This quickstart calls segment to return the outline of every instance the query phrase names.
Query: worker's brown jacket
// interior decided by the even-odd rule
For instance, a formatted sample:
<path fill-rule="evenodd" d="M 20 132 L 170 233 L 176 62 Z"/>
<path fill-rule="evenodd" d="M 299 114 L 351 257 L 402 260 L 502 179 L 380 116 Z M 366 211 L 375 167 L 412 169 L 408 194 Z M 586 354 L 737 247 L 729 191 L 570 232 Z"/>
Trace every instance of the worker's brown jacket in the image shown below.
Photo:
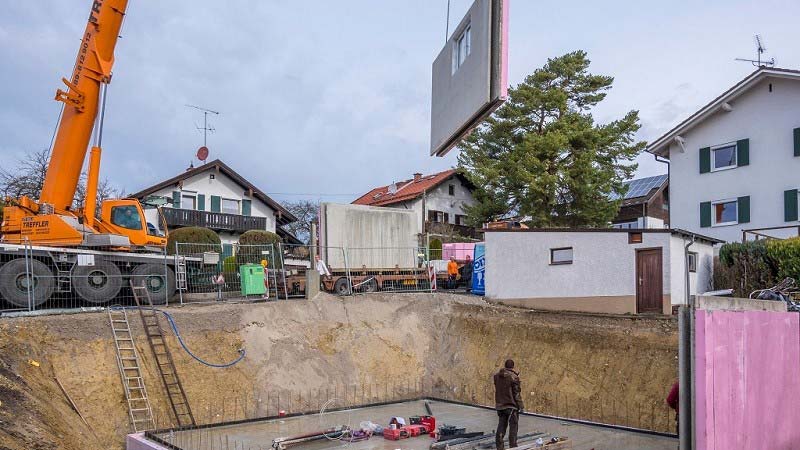
<path fill-rule="evenodd" d="M 519 375 L 513 369 L 501 368 L 494 376 L 495 394 L 496 410 L 511 409 L 523 410 L 524 406 L 521 395 L 521 389 Z"/>

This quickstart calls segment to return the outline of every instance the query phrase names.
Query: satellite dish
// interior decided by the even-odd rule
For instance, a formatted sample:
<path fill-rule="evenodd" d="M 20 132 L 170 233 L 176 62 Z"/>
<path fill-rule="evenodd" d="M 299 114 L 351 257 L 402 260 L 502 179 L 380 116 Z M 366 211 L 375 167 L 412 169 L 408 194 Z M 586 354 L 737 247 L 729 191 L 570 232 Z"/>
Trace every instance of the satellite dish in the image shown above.
<path fill-rule="evenodd" d="M 205 146 L 201 146 L 198 150 L 196 155 L 199 160 L 203 162 L 205 162 L 209 155 L 209 149 Z"/>

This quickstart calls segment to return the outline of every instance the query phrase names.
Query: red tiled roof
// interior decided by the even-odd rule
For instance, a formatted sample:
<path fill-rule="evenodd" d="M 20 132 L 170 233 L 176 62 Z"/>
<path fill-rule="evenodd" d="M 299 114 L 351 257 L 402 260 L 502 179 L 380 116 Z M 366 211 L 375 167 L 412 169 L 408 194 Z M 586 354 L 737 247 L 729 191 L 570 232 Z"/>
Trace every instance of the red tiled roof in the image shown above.
<path fill-rule="evenodd" d="M 394 183 L 398 188 L 392 195 L 389 192 L 390 185 L 374 188 L 351 203 L 353 204 L 372 206 L 384 206 L 414 199 L 419 197 L 425 192 L 431 190 L 458 172 L 454 169 L 450 169 L 436 174 L 421 176 L 419 180 L 410 179 Z"/>

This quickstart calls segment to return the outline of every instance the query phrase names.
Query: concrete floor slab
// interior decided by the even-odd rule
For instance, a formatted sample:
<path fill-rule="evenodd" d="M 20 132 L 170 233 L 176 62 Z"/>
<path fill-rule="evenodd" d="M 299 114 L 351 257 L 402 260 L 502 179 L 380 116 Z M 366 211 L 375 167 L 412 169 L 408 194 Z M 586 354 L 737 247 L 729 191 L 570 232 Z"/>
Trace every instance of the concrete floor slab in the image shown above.
<path fill-rule="evenodd" d="M 423 400 L 414 401 L 278 419 L 251 422 L 233 425 L 222 425 L 195 431 L 167 432 L 157 435 L 162 439 L 180 448 L 204 450 L 215 448 L 234 448 L 257 449 L 269 449 L 274 438 L 291 436 L 343 425 L 357 428 L 361 422 L 370 421 L 384 426 L 392 416 L 407 417 L 426 414 Z M 519 433 L 544 432 L 552 436 L 565 436 L 573 440 L 575 450 L 674 450 L 677 446 L 677 439 L 669 437 L 607 427 L 576 423 L 557 419 L 523 415 L 520 419 Z M 438 425 L 447 424 L 465 427 L 470 431 L 494 432 L 497 422 L 497 415 L 493 410 L 439 401 L 429 401 Z M 322 450 L 335 448 L 389 450 L 426 450 L 434 440 L 426 436 L 394 441 L 385 440 L 380 436 L 375 436 L 368 440 L 350 443 L 337 440 L 320 440 L 292 447 L 299 450 Z"/>

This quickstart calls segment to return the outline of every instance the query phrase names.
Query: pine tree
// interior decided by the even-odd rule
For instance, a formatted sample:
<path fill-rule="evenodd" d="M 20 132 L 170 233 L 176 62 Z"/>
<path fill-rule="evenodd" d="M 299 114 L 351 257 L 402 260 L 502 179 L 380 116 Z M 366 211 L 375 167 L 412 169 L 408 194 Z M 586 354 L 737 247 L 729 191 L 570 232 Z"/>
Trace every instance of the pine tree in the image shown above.
<path fill-rule="evenodd" d="M 634 136 L 640 127 L 637 111 L 630 111 L 622 118 L 606 124 L 596 124 L 590 110 L 604 99 L 613 82 L 613 77 L 588 73 L 589 62 L 585 51 L 576 51 L 550 60 L 517 86 L 509 89 L 509 100 L 462 142 L 458 166 L 477 187 L 474 194 L 477 204 L 464 209 L 473 223 L 480 223 L 510 215 L 530 216 L 533 227 L 604 227 L 616 216 L 625 188 L 623 181 L 630 178 L 636 170 L 635 157 L 643 150 L 645 143 L 635 141 Z"/>

